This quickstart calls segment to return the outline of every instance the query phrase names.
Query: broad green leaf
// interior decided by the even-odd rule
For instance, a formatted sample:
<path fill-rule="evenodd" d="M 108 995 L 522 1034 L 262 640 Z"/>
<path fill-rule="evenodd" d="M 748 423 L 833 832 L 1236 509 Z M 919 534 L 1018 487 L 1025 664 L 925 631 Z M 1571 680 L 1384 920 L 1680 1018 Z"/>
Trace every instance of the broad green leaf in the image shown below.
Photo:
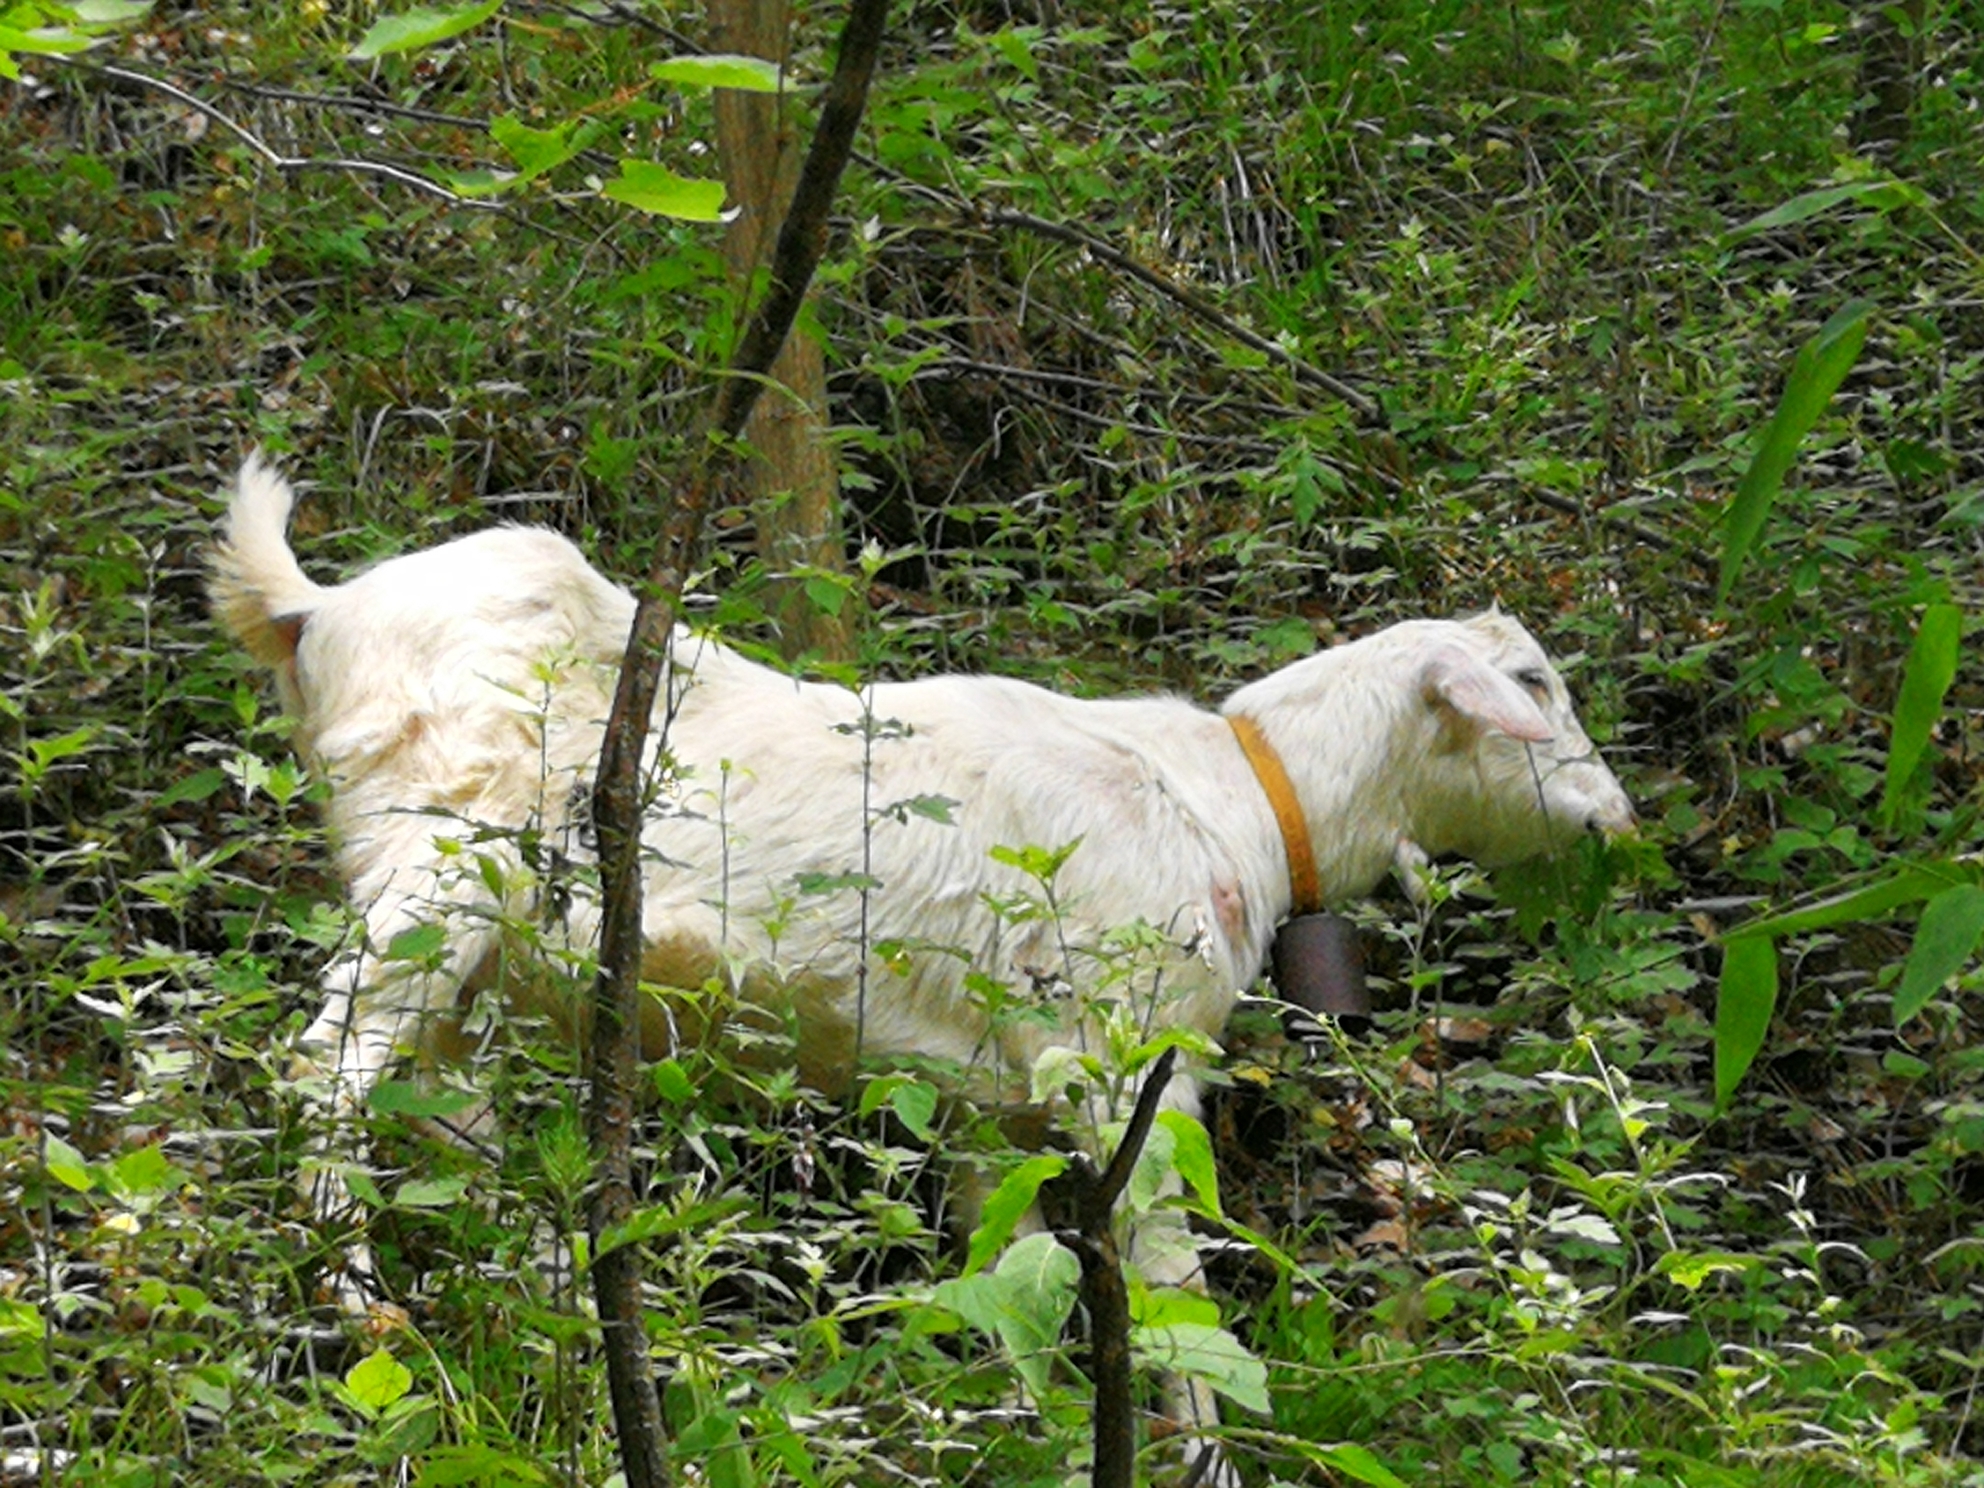
<path fill-rule="evenodd" d="M 482 1099 L 472 1091 L 445 1087 L 428 1087 L 414 1081 L 393 1080 L 381 1082 L 368 1093 L 367 1104 L 376 1113 L 419 1118 L 444 1118 L 460 1114 L 480 1104 Z"/>
<path fill-rule="evenodd" d="M 709 54 L 677 57 L 650 64 L 649 73 L 654 79 L 688 87 L 721 88 L 774 94 L 781 90 L 781 70 L 776 62 L 741 54 Z"/>
<path fill-rule="evenodd" d="M 849 598 L 849 587 L 845 581 L 829 576 L 820 575 L 806 579 L 803 586 L 804 593 L 817 610 L 829 616 L 838 616 Z"/>
<path fill-rule="evenodd" d="M 457 1176 L 437 1179 L 416 1179 L 401 1185 L 394 1195 L 394 1202 L 398 1207 L 412 1209 L 439 1209 L 451 1206 L 461 1198 L 467 1187 L 466 1177 Z"/>
<path fill-rule="evenodd" d="M 175 782 L 159 794 L 154 803 L 154 809 L 160 809 L 186 801 L 203 801 L 225 787 L 228 777 L 218 766 L 200 770 Z"/>
<path fill-rule="evenodd" d="M 722 182 L 684 178 L 656 163 L 626 158 L 620 162 L 621 175 L 603 184 L 602 195 L 651 214 L 692 221 L 714 222 L 722 220 L 725 189 Z"/>
<path fill-rule="evenodd" d="M 1007 1285 L 1013 1306 L 1040 1325 L 1038 1330 L 1049 1345 L 1057 1340 L 1073 1301 L 1073 1295 L 1081 1270 L 1076 1256 L 1049 1233 L 1039 1231 L 1016 1242 L 1001 1259 L 996 1274 Z"/>
<path fill-rule="evenodd" d="M 436 955 L 447 943 L 448 933 L 446 926 L 436 923 L 428 923 L 397 932 L 390 940 L 383 959 L 390 961 L 424 961 Z"/>
<path fill-rule="evenodd" d="M 79 24 L 91 27 L 107 27 L 121 24 L 140 18 L 152 9 L 152 0 L 76 0 L 66 8 Z"/>
<path fill-rule="evenodd" d="M 1899 799 L 1925 750 L 1958 666 L 1962 624 L 1961 610 L 1952 604 L 1932 604 L 1925 609 L 1907 662 L 1895 707 L 1881 810 L 1890 819 Z"/>
<path fill-rule="evenodd" d="M 1768 936 L 1745 934 L 1725 941 L 1715 1029 L 1715 1080 L 1717 1109 L 1724 1108 L 1763 1044 L 1779 992 L 1776 942 Z"/>
<path fill-rule="evenodd" d="M 158 1145 L 154 1144 L 127 1152 L 109 1166 L 106 1185 L 112 1192 L 125 1196 L 151 1194 L 173 1187 L 184 1179 L 184 1174 L 167 1159 Z"/>
<path fill-rule="evenodd" d="M 1216 1167 L 1208 1133 L 1201 1121 L 1180 1111 L 1166 1110 L 1158 1113 L 1156 1120 L 1170 1131 L 1173 1141 L 1172 1163 L 1179 1175 L 1197 1197 L 1200 1210 L 1211 1218 L 1218 1218 L 1220 1214 Z"/>
<path fill-rule="evenodd" d="M 1945 890 L 1925 904 L 1894 1000 L 1893 1011 L 1897 1027 L 1917 1014 L 1942 986 L 1971 960 L 1984 933 L 1984 888 L 1966 884 Z"/>
<path fill-rule="evenodd" d="M 928 794 L 909 798 L 900 804 L 907 813 L 945 825 L 955 825 L 953 810 L 961 804 L 958 799 L 940 794 Z"/>
<path fill-rule="evenodd" d="M 986 39 L 1012 66 L 1032 82 L 1039 82 L 1039 64 L 1033 54 L 1032 43 L 1039 33 L 1032 27 L 1023 31 L 1008 27 L 989 35 Z"/>
<path fill-rule="evenodd" d="M 1355 1443 L 1313 1443 L 1289 1442 L 1289 1446 L 1298 1454 L 1353 1481 L 1369 1485 L 1373 1488 L 1409 1488 L 1408 1484 L 1394 1473 L 1369 1449 Z"/>
<path fill-rule="evenodd" d="M 1057 1345 L 1074 1304 L 1080 1268 L 1077 1258 L 1049 1234 L 1038 1233 L 1023 1238 L 1003 1257 L 997 1271 L 947 1280 L 934 1289 L 933 1301 L 955 1313 L 973 1327 L 1002 1341 L 1018 1373 L 1037 1399 L 1045 1399 L 1050 1385 L 1049 1354 Z"/>
<path fill-rule="evenodd" d="M 388 54 L 420 49 L 465 33 L 493 16 L 501 7 L 503 0 L 484 0 L 479 4 L 450 9 L 416 8 L 398 15 L 382 17 L 371 26 L 350 55 L 355 60 L 367 60 Z"/>
<path fill-rule="evenodd" d="M 549 129 L 539 129 L 526 125 L 514 115 L 504 115 L 491 120 L 490 135 L 518 166 L 517 182 L 531 180 L 566 162 L 585 148 L 603 130 L 600 121 L 592 119 L 574 119 Z"/>
<path fill-rule="evenodd" d="M 500 1484 L 507 1488 L 521 1488 L 550 1481 L 541 1465 L 536 1461 L 485 1443 L 470 1442 L 460 1444 L 438 1443 L 419 1453 L 420 1466 L 415 1488 L 452 1488 L 456 1485 L 473 1485 L 477 1488 Z"/>
<path fill-rule="evenodd" d="M 1288 617 L 1261 627 L 1252 638 L 1276 660 L 1298 659 L 1314 652 L 1317 647 L 1317 639 L 1313 625 L 1302 617 Z"/>
<path fill-rule="evenodd" d="M 1905 865 L 1872 882 L 1804 908 L 1765 916 L 1734 928 L 1730 937 L 1764 936 L 1781 938 L 1873 919 L 1903 905 L 1930 898 L 1955 884 L 1979 881 L 1980 865 L 1941 861 Z"/>
<path fill-rule="evenodd" d="M 386 1350 L 378 1349 L 350 1369 L 345 1376 L 343 1383 L 352 1400 L 364 1408 L 376 1413 L 392 1405 L 406 1394 L 412 1383 L 412 1374 Z"/>
<path fill-rule="evenodd" d="M 16 1344 L 31 1342 L 38 1343 L 47 1333 L 50 1324 L 37 1304 L 17 1299 L 0 1297 L 0 1343 L 6 1343 L 9 1353 Z M 18 1373 L 13 1376 L 18 1380 L 26 1377 L 24 1373 Z"/>
<path fill-rule="evenodd" d="M 20 79 L 18 67 L 9 60 L 11 54 L 44 55 L 69 55 L 87 50 L 92 43 L 91 38 L 79 32 L 63 28 L 34 27 L 25 31 L 0 22 L 0 74 L 12 79 Z"/>
<path fill-rule="evenodd" d="M 652 1068 L 651 1077 L 657 1093 L 665 1100 L 678 1105 L 687 1104 L 696 1097 L 696 1086 L 680 1060 L 669 1058 L 657 1062 Z"/>
<path fill-rule="evenodd" d="M 1916 186 L 1894 179 L 1882 179 L 1856 182 L 1820 188 L 1801 194 L 1735 228 L 1729 236 L 1735 240 L 1809 219 L 1844 203 L 1861 203 L 1884 211 L 1903 205 L 1932 206 L 1935 199 Z"/>
<path fill-rule="evenodd" d="M 1270 1411 L 1265 1364 L 1246 1349 L 1228 1330 L 1199 1323 L 1175 1323 L 1132 1329 L 1132 1348 L 1141 1359 L 1157 1367 L 1203 1380 L 1220 1393 L 1249 1410 L 1264 1414 Z"/>
<path fill-rule="evenodd" d="M 97 730 L 92 726 L 86 725 L 56 737 L 29 740 L 27 746 L 35 767 L 32 772 L 37 778 L 53 765 L 61 760 L 86 752 L 95 738 Z"/>
<path fill-rule="evenodd" d="M 1870 300 L 1854 300 L 1843 306 L 1797 354 L 1776 411 L 1731 502 L 1725 519 L 1726 533 L 1717 594 L 1718 607 L 1726 600 L 1737 574 L 1760 533 L 1802 441 L 1857 358 L 1865 337 L 1866 320 L 1874 307 Z"/>
<path fill-rule="evenodd" d="M 1060 1155 L 1048 1153 L 1031 1157 L 1007 1174 L 983 1204 L 978 1225 L 971 1236 L 965 1268 L 967 1276 L 979 1270 L 1006 1245 L 1021 1219 L 1032 1207 L 1042 1184 L 1066 1170 L 1067 1160 Z"/>
<path fill-rule="evenodd" d="M 79 1151 L 57 1135 L 50 1133 L 45 1136 L 45 1164 L 47 1173 L 66 1186 L 79 1192 L 86 1192 L 95 1185 L 87 1162 Z"/>
<path fill-rule="evenodd" d="M 936 1087 L 924 1081 L 906 1081 L 896 1087 L 890 1094 L 890 1105 L 904 1125 L 920 1140 L 929 1141 L 932 1135 L 932 1124 L 938 1100 Z"/>

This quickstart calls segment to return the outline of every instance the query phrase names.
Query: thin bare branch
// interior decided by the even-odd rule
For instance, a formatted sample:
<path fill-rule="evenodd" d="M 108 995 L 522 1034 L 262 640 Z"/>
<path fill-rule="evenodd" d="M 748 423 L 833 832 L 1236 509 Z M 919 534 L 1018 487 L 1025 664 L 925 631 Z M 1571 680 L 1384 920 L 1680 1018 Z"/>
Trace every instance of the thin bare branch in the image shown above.
<path fill-rule="evenodd" d="M 1079 227 L 1009 208 L 979 213 L 976 220 L 989 226 L 1017 228 L 1075 246 L 1160 294 L 1226 336 L 1257 351 L 1287 368 L 1294 376 L 1347 404 L 1369 423 L 1382 424 L 1382 412 L 1376 401 L 1329 373 L 1306 362 L 1276 342 L 1249 329 L 1192 290 L 1178 284 Z"/>
<path fill-rule="evenodd" d="M 501 203 L 462 196 L 428 177 L 388 163 L 358 158 L 293 157 L 276 150 L 262 138 L 207 101 L 162 78 L 117 65 L 70 62 L 73 67 L 155 91 L 169 97 L 224 128 L 254 151 L 267 165 L 286 174 L 326 171 L 375 176 L 445 201 L 454 206 L 480 211 L 505 212 Z"/>

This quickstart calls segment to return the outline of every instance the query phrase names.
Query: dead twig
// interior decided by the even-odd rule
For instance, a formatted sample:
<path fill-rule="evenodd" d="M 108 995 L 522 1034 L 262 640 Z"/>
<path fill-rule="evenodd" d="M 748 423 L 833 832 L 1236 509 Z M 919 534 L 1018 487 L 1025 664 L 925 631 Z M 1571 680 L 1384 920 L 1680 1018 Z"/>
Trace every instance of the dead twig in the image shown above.
<path fill-rule="evenodd" d="M 254 151 L 267 165 L 285 174 L 327 171 L 379 177 L 462 208 L 487 212 L 508 213 L 502 203 L 463 196 L 419 173 L 384 162 L 355 157 L 329 158 L 287 156 L 212 104 L 165 79 L 117 65 L 71 62 L 78 69 L 161 93 L 224 128 Z"/>

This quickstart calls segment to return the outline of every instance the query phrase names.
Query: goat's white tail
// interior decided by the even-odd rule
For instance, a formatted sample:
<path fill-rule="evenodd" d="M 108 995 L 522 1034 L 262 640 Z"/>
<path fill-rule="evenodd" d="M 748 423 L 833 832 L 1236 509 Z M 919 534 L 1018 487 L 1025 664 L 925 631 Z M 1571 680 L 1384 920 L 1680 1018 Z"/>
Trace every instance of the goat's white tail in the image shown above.
<path fill-rule="evenodd" d="M 322 601 L 325 591 L 305 576 L 287 542 L 286 530 L 293 503 L 293 488 L 256 450 L 249 455 L 238 473 L 223 540 L 213 553 L 209 591 L 214 613 L 245 650 L 259 662 L 283 673 L 291 666 L 303 622 Z"/>

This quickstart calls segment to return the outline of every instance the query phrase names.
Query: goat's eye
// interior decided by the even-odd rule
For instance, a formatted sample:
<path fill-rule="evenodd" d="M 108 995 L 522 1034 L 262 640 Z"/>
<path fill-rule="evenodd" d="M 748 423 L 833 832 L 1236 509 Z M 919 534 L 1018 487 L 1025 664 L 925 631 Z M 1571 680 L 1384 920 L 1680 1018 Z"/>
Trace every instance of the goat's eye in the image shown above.
<path fill-rule="evenodd" d="M 1541 700 L 1548 700 L 1550 693 L 1548 676 L 1542 669 L 1530 668 L 1519 672 L 1516 677 L 1519 684 L 1534 694 Z"/>

